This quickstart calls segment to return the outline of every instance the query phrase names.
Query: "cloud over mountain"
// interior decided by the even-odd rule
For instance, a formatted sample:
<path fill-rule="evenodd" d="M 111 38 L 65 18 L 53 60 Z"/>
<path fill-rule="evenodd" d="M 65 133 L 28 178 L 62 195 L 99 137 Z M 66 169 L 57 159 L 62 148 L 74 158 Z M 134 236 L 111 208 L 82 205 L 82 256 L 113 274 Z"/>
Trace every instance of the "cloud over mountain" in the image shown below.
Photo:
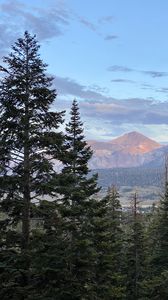
<path fill-rule="evenodd" d="M 112 124 L 121 124 L 125 123 L 134 124 L 168 124 L 168 117 L 167 119 L 168 111 L 168 103 L 163 101 L 163 103 L 152 100 L 145 99 L 141 99 L 135 98 L 137 99 L 123 99 L 119 100 L 115 99 L 115 100 L 110 99 L 106 102 L 95 102 L 91 101 L 89 102 L 85 102 L 81 104 L 82 109 L 84 110 L 86 115 L 88 115 L 93 118 L 98 117 L 103 120 L 108 120 Z"/>
<path fill-rule="evenodd" d="M 149 125 L 153 124 L 157 125 L 164 124 L 168 124 L 168 102 L 160 102 L 153 99 L 134 98 L 118 99 L 108 96 L 102 92 L 97 87 L 97 91 L 90 88 L 79 83 L 78 82 L 67 77 L 66 78 L 62 77 L 56 76 L 54 80 L 54 84 L 59 94 L 65 96 L 71 96 L 71 99 L 75 97 L 80 100 L 80 107 L 84 116 L 88 117 L 93 119 L 98 118 L 103 121 L 103 120 L 111 124 L 116 124 L 120 125 L 125 123 L 130 124 L 142 124 Z"/>

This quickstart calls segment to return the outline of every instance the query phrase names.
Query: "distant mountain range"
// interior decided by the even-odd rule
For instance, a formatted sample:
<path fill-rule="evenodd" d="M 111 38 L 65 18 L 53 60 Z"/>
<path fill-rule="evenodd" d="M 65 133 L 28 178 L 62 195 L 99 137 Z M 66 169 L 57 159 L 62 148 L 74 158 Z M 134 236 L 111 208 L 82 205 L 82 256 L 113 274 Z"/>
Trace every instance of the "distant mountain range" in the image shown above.
<path fill-rule="evenodd" d="M 121 168 L 126 168 L 143 166 L 156 167 L 163 165 L 165 158 L 166 153 L 168 153 L 168 146 L 164 146 L 153 140 L 145 136 L 140 133 L 134 131 L 126 134 L 120 137 L 107 142 L 92 141 L 88 141 L 88 143 L 91 147 L 93 151 L 93 156 L 90 161 L 89 165 L 91 169 L 98 169 Z"/>

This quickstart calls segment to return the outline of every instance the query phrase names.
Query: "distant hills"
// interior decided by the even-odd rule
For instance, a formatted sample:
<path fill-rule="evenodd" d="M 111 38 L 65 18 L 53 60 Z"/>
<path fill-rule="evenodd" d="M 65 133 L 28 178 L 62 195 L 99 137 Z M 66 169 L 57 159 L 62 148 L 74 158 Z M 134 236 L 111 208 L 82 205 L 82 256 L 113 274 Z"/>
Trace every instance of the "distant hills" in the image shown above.
<path fill-rule="evenodd" d="M 88 141 L 88 145 L 89 144 L 93 150 L 93 156 L 90 162 L 90 169 L 98 169 L 121 168 L 126 168 L 143 166 L 156 167 L 163 165 L 165 154 L 168 153 L 168 146 L 164 146 L 149 138 L 135 131 L 123 135 L 120 137 L 107 142 L 92 141 Z"/>
<path fill-rule="evenodd" d="M 157 168 L 137 167 L 134 167 L 130 168 L 118 168 L 100 169 L 96 170 L 99 176 L 98 177 L 98 182 L 100 186 L 102 186 L 103 190 L 107 190 L 108 186 L 114 185 L 120 188 L 120 187 L 124 186 L 128 186 L 132 188 L 137 186 L 146 187 L 153 186 L 161 188 L 164 186 L 165 178 L 165 172 L 164 168 Z M 91 172 L 95 173 L 95 170 Z"/>

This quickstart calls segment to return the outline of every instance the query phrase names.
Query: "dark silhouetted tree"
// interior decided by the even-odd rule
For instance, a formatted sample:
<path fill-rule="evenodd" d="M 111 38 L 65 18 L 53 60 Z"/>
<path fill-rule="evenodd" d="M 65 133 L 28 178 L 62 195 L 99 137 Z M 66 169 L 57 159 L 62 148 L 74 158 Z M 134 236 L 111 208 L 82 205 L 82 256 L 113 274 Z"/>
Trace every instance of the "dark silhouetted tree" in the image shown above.
<path fill-rule="evenodd" d="M 95 284 L 97 299 L 124 299 L 125 295 L 124 275 L 122 271 L 123 253 L 123 233 L 121 227 L 121 218 L 122 212 L 117 189 L 114 186 L 110 188 L 109 187 L 106 197 L 96 203 L 95 202 L 97 209 L 94 210 L 93 217 L 93 237 L 96 254 L 96 265 L 95 278 L 96 286 Z"/>
<path fill-rule="evenodd" d="M 141 299 L 142 293 L 142 288 L 141 284 L 144 279 L 145 269 L 146 256 L 145 255 L 145 243 L 144 230 L 142 221 L 143 219 L 138 206 L 139 202 L 137 198 L 137 194 L 135 193 L 132 203 L 132 211 L 129 229 L 126 252 L 126 258 L 127 262 L 126 275 L 127 295 L 127 299 L 133 300 L 137 299 Z"/>
<path fill-rule="evenodd" d="M 58 150 L 62 143 L 62 134 L 57 131 L 59 125 L 62 121 L 63 113 L 52 112 L 50 108 L 56 97 L 56 93 L 52 86 L 52 78 L 48 77 L 45 72 L 47 66 L 42 61 L 39 55 L 39 46 L 35 37 L 25 31 L 24 37 L 19 39 L 14 45 L 10 54 L 4 58 L 5 68 L 1 69 L 5 75 L 1 80 L 0 86 L 0 183 L 1 211 L 5 216 L 1 222 L 1 230 L 3 237 L 1 244 L 1 256 L 6 264 L 1 264 L 1 272 L 6 271 L 1 277 L 1 289 L 0 294 L 2 299 L 24 299 L 28 296 L 23 291 L 23 286 L 27 286 L 29 281 L 29 276 L 30 256 L 29 251 L 31 234 L 31 225 L 30 221 L 33 210 L 33 203 L 38 202 L 40 198 L 49 195 L 51 196 L 55 194 L 55 184 L 56 174 L 53 167 L 52 158 L 59 158 L 60 152 Z"/>

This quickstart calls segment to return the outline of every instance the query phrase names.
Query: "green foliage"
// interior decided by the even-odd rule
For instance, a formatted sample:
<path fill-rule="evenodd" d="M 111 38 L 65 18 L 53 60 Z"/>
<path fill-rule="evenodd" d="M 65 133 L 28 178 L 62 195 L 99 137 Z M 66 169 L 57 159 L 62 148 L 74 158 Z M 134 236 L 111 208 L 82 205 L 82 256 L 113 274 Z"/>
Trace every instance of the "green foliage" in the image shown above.
<path fill-rule="evenodd" d="M 141 299 L 142 289 L 141 283 L 143 279 L 144 281 L 145 271 L 146 254 L 145 247 L 145 239 L 143 225 L 142 221 L 143 221 L 142 215 L 140 214 L 138 210 L 138 206 L 137 195 L 135 194 L 133 201 L 132 211 L 128 234 L 127 236 L 126 251 L 126 271 L 127 277 L 126 281 L 127 289 L 127 299 L 133 300 L 140 299 Z"/>
<path fill-rule="evenodd" d="M 90 221 L 89 217 L 92 204 L 92 200 L 91 196 L 100 190 L 97 186 L 97 175 L 95 175 L 88 177 L 89 172 L 88 162 L 92 155 L 92 151 L 86 142 L 83 133 L 83 125 L 80 119 L 80 115 L 78 105 L 75 99 L 72 104 L 70 121 L 66 126 L 66 131 L 64 147 L 62 158 L 63 167 L 60 182 L 60 187 L 58 190 L 62 197 L 62 202 L 59 209 L 63 221 L 66 227 L 66 231 L 68 238 L 69 262 L 68 262 L 71 281 L 71 288 L 64 292 L 69 292 L 76 299 L 94 299 L 94 292 L 92 279 L 94 274 L 94 268 L 93 270 L 95 251 L 93 245 L 92 236 L 90 230 Z"/>
<path fill-rule="evenodd" d="M 94 247 L 97 255 L 96 259 L 95 272 L 96 277 L 95 278 L 97 299 L 125 299 L 125 293 L 124 276 L 122 272 L 122 261 L 123 257 L 122 252 L 122 247 L 123 233 L 121 229 L 121 208 L 119 200 L 119 195 L 115 187 L 113 187 L 108 189 L 106 197 L 98 202 L 95 202 L 95 208 L 93 212 L 93 233 Z"/>
<path fill-rule="evenodd" d="M 166 181 L 164 195 L 161 200 L 159 209 L 155 212 L 153 222 L 151 227 L 152 235 L 149 239 L 151 244 L 150 246 L 151 252 L 148 256 L 149 264 L 149 270 L 148 275 L 144 283 L 144 295 L 150 299 L 167 299 L 168 297 L 167 281 L 168 261 L 168 184 Z"/>
<path fill-rule="evenodd" d="M 165 192 L 159 210 L 153 210 L 152 214 L 144 216 L 138 211 L 136 193 L 134 199 L 132 213 L 126 212 L 124 219 L 119 199 L 119 194 L 115 187 L 109 188 L 106 196 L 102 199 L 98 196 L 97 175 L 90 172 L 88 165 L 93 150 L 86 143 L 77 100 L 73 101 L 65 136 L 59 131 L 59 126 L 62 122 L 63 113 L 52 112 L 50 108 L 56 97 L 56 93 L 52 86 L 52 79 L 46 75 L 46 66 L 42 61 L 38 53 L 39 47 L 35 37 L 25 31 L 24 37 L 15 43 L 10 54 L 3 59 L 6 67 L 1 69 L 6 72 L 0 83 L 0 236 L 0 299 L 5 300 L 55 300 L 127 300 L 168 299 L 168 183 L 166 183 Z M 133 175 L 127 170 L 113 170 L 113 177 L 109 176 L 111 181 L 117 178 L 127 181 L 129 176 L 135 182 L 135 174 L 139 174 L 142 184 L 146 184 L 146 178 L 153 174 L 149 169 L 146 173 L 140 168 Z M 54 159 L 61 160 L 63 167 L 59 175 L 54 169 Z M 154 181 L 151 177 L 147 182 Z M 154 178 L 158 175 L 156 170 Z"/>
<path fill-rule="evenodd" d="M 161 272 L 167 269 L 168 269 L 168 182 L 166 182 L 165 191 L 163 198 L 161 201 L 160 206 L 159 216 L 158 225 L 158 237 L 159 237 L 157 245 L 156 263 L 157 267 L 157 272 Z"/>
<path fill-rule="evenodd" d="M 52 195 L 55 191 L 55 185 L 54 181 L 57 176 L 53 167 L 52 159 L 60 156 L 58 149 L 62 144 L 62 134 L 56 131 L 62 122 L 62 113 L 57 113 L 49 110 L 56 97 L 56 93 L 52 86 L 52 79 L 45 74 L 46 66 L 40 58 L 38 53 L 39 47 L 35 37 L 25 31 L 24 37 L 19 39 L 14 45 L 10 54 L 4 58 L 5 67 L 6 72 L 0 83 L 0 128 L 1 132 L 0 141 L 0 205 L 3 216 L 0 232 L 1 236 L 1 246 L 0 251 L 1 257 L 4 257 L 4 267 L 0 279 L 2 287 L 1 291 L 2 299 L 8 297 L 11 299 L 25 299 L 28 297 L 27 290 L 31 275 L 31 268 L 30 270 L 31 259 L 29 250 L 32 238 L 31 231 L 31 220 L 35 206 L 34 202 L 38 202 L 39 197 L 44 197 L 47 195 Z M 11 254 L 13 258 L 11 261 Z"/>
<path fill-rule="evenodd" d="M 81 198 L 81 201 L 89 197 L 99 191 L 99 189 L 97 186 L 97 175 L 93 175 L 88 178 L 88 175 L 90 171 L 88 167 L 88 162 L 92 155 L 92 151 L 85 140 L 83 133 L 83 125 L 80 120 L 80 116 L 78 104 L 75 99 L 72 104 L 71 113 L 70 111 L 71 117 L 70 122 L 66 126 L 66 133 L 65 138 L 64 149 L 61 160 L 63 164 L 62 176 L 60 182 L 60 188 L 59 192 L 64 195 L 64 199 L 71 202 L 72 201 L 77 206 Z"/>
<path fill-rule="evenodd" d="M 159 299 L 167 300 L 168 294 L 168 272 L 167 270 L 156 276 L 152 277 L 152 279 L 144 280 L 142 288 L 143 288 L 143 295 L 141 299 L 144 300 L 152 299 L 153 300 L 161 300 Z"/>
<path fill-rule="evenodd" d="M 62 172 L 56 186 L 56 190 L 62 196 L 58 202 L 57 200 L 50 202 L 42 200 L 36 210 L 36 217 L 42 220 L 42 230 L 35 230 L 32 246 L 32 262 L 31 267 L 34 273 L 32 274 L 33 282 L 31 289 L 32 293 L 36 299 L 52 299 L 53 295 L 58 299 L 94 299 L 94 283 L 93 281 L 94 273 L 95 251 L 93 245 L 92 236 L 90 230 L 90 221 L 89 217 L 92 204 L 92 199 L 89 197 L 99 190 L 97 186 L 96 176 L 87 177 L 89 172 L 88 165 L 88 161 L 92 154 L 84 139 L 82 124 L 80 119 L 77 102 L 73 101 L 70 123 L 66 126 L 66 138 L 63 146 L 63 150 L 60 157 L 63 164 Z"/>

